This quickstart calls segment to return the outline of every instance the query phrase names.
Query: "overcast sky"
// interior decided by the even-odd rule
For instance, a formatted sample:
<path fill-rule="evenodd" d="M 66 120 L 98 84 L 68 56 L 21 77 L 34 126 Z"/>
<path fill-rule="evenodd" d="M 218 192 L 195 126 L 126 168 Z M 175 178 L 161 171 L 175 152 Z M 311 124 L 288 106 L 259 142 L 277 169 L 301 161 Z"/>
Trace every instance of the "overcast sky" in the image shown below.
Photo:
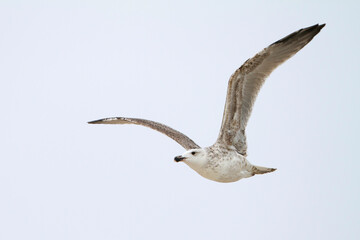
<path fill-rule="evenodd" d="M 360 234 L 360 161 L 359 157 L 360 111 L 359 46 L 360 38 L 359 1 L 272 1 L 81 1 L 33 1 L 1 0 L 0 5 L 0 98 L 2 112 L 0 130 L 0 239 L 72 240 L 87 239 L 252 239 L 358 239 Z M 220 127 L 228 78 L 246 60 L 273 42 L 298 29 L 325 22 L 327 26 L 300 52 L 273 72 L 260 92 L 247 128 L 249 161 L 256 165 L 278 168 L 275 172 L 225 184 L 204 179 L 183 163 L 174 163 L 173 158 L 185 151 L 182 147 L 164 135 L 143 127 L 126 125 L 87 125 L 87 121 L 116 116 L 140 117 L 162 122 L 186 134 L 202 147 L 215 143 Z"/>

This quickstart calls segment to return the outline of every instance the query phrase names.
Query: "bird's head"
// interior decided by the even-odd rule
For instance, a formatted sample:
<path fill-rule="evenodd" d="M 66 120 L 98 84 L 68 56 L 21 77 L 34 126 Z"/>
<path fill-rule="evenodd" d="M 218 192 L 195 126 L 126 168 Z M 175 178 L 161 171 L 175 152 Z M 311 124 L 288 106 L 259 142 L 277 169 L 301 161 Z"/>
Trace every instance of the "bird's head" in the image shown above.
<path fill-rule="evenodd" d="M 205 149 L 200 149 L 192 149 L 187 151 L 181 155 L 175 157 L 174 159 L 176 162 L 180 162 L 182 161 L 184 162 L 192 168 L 198 168 L 202 166 L 206 163 L 207 159 L 207 153 Z"/>

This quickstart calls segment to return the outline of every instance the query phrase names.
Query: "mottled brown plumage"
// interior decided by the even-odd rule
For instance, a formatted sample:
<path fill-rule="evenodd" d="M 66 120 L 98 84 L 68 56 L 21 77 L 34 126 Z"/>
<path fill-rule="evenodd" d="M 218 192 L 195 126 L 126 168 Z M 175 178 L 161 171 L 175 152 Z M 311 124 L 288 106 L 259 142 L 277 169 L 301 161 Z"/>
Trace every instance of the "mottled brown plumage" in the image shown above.
<path fill-rule="evenodd" d="M 307 44 L 326 24 L 322 24 L 302 29 L 287 36 L 272 44 L 257 54 L 252 58 L 247 60 L 231 77 L 229 81 L 225 107 L 221 129 L 217 141 L 225 144 L 235 146 L 240 153 L 246 156 L 247 146 L 245 133 L 245 129 L 248 121 L 255 101 L 259 91 L 265 80 L 275 68 L 295 54 Z"/>
<path fill-rule="evenodd" d="M 188 137 L 182 133 L 178 131 L 163 124 L 149 120 L 148 120 L 136 118 L 114 117 L 116 118 L 107 118 L 99 120 L 88 122 L 91 124 L 132 124 L 145 126 L 153 129 L 154 130 L 158 131 L 166 135 L 174 140 L 187 150 L 191 149 L 200 148 L 195 142 Z"/>

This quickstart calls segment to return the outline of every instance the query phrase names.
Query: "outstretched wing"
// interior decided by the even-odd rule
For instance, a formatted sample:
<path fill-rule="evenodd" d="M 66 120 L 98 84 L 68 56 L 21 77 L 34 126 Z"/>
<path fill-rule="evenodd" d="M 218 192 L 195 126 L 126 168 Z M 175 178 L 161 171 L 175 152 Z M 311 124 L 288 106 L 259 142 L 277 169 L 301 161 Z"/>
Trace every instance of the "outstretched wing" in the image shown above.
<path fill-rule="evenodd" d="M 188 137 L 182 133 L 171 128 L 163 124 L 156 122 L 148 120 L 135 118 L 115 117 L 113 118 L 108 118 L 87 122 L 90 124 L 131 124 L 140 125 L 151 128 L 162 133 L 166 135 L 174 140 L 187 150 L 200 148 L 195 142 Z"/>
<path fill-rule="evenodd" d="M 248 121 L 256 98 L 259 91 L 265 80 L 275 68 L 288 59 L 296 53 L 312 40 L 315 35 L 326 25 L 317 25 L 299 30 L 287 36 L 272 44 L 257 54 L 252 58 L 247 60 L 240 68 L 235 71 L 229 80 L 226 100 L 221 129 L 217 141 L 224 144 L 234 146 L 240 154 L 246 155 L 247 148 L 245 130 Z"/>

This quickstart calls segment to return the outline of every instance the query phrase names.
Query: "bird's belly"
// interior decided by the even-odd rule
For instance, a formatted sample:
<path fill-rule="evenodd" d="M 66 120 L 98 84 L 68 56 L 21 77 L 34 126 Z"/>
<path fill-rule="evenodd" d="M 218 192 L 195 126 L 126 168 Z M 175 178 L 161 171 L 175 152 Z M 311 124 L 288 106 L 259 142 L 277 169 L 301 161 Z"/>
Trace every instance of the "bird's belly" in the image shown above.
<path fill-rule="evenodd" d="M 253 176 L 251 169 L 249 169 L 249 165 L 245 158 L 240 159 L 239 158 L 226 161 L 217 161 L 213 164 L 210 163 L 209 165 L 203 168 L 198 170 L 194 169 L 202 176 L 208 179 L 219 182 L 234 182 L 239 180 L 245 178 Z"/>

